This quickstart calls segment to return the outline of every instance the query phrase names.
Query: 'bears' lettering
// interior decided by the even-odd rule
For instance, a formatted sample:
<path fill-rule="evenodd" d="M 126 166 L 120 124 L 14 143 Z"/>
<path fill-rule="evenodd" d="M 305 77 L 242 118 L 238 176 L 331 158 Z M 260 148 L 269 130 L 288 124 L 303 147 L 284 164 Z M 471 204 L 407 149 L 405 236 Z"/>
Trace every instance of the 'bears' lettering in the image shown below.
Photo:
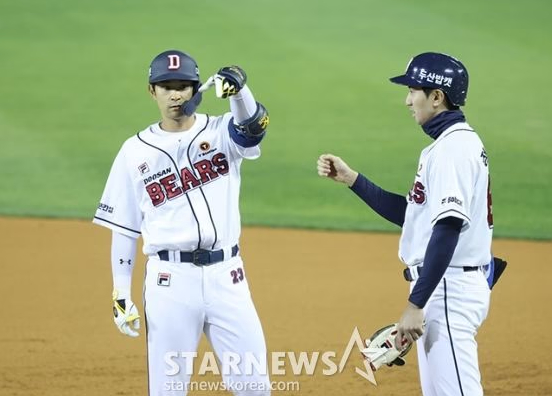
<path fill-rule="evenodd" d="M 146 189 L 151 199 L 154 206 L 158 206 L 165 202 L 165 195 L 162 188 L 160 183 L 156 182 L 146 185 Z"/>
<path fill-rule="evenodd" d="M 199 175 L 199 180 L 193 171 L 187 167 L 181 168 L 179 178 L 176 173 L 172 173 L 170 168 L 165 169 L 143 180 L 146 185 L 145 188 L 154 206 L 159 206 L 167 201 L 181 196 L 188 191 L 199 187 L 203 184 L 210 182 L 222 175 L 228 174 L 229 170 L 228 162 L 224 153 L 218 153 L 213 156 L 211 160 L 203 159 L 193 164 L 193 167 Z M 152 180 L 158 179 L 157 182 Z"/>
<path fill-rule="evenodd" d="M 174 198 L 183 194 L 183 192 L 182 188 L 175 184 L 176 178 L 175 174 L 170 174 L 170 175 L 163 178 L 159 180 L 160 183 L 164 188 L 166 192 L 167 198 L 170 199 Z"/>
<path fill-rule="evenodd" d="M 218 153 L 212 157 L 212 162 L 215 167 L 216 171 L 217 172 L 222 175 L 226 175 L 229 171 L 228 162 L 224 153 Z"/>
<path fill-rule="evenodd" d="M 200 174 L 201 182 L 205 183 L 214 179 L 219 176 L 218 173 L 213 170 L 211 161 L 207 160 L 202 160 L 194 164 L 194 166 Z"/>
<path fill-rule="evenodd" d="M 187 167 L 182 169 L 181 170 L 181 177 L 183 185 L 184 191 L 198 187 L 201 183 L 200 182 Z"/>
<path fill-rule="evenodd" d="M 417 181 L 413 184 L 411 191 L 410 189 L 408 196 L 409 202 L 414 202 L 417 204 L 422 204 L 425 202 L 426 198 L 425 191 L 425 187 L 421 182 Z"/>

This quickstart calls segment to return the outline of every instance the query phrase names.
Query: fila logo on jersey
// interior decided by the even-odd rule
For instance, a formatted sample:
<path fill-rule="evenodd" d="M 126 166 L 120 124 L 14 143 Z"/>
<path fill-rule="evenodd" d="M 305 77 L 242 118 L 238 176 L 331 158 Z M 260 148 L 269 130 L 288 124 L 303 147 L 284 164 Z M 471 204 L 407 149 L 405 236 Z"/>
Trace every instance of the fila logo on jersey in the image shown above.
<path fill-rule="evenodd" d="M 198 179 L 193 171 L 186 167 L 181 169 L 179 180 L 174 172 L 172 173 L 170 168 L 156 174 L 159 176 L 167 175 L 154 182 L 146 185 L 145 187 L 154 206 L 159 206 L 167 201 L 181 196 L 189 190 L 194 189 L 215 179 L 222 175 L 226 175 L 229 171 L 229 167 L 228 162 L 224 153 L 218 153 L 210 159 L 203 159 L 193 164 L 193 166 L 199 175 Z M 178 180 L 182 182 L 182 187 L 177 184 Z M 145 182 L 149 181 L 153 177 L 148 177 Z"/>
<path fill-rule="evenodd" d="M 157 284 L 160 286 L 170 286 L 171 273 L 159 273 L 158 276 Z"/>
<path fill-rule="evenodd" d="M 417 204 L 423 204 L 426 200 L 425 190 L 425 186 L 420 182 L 416 181 L 413 185 L 411 189 L 408 194 L 408 200 L 411 204 L 413 202 Z"/>
<path fill-rule="evenodd" d="M 180 58 L 178 55 L 172 54 L 167 56 L 169 61 L 168 68 L 170 70 L 176 70 L 180 68 Z"/>
<path fill-rule="evenodd" d="M 145 162 L 140 165 L 139 165 L 138 169 L 139 169 L 141 175 L 145 175 L 144 174 L 149 172 L 149 166 Z"/>

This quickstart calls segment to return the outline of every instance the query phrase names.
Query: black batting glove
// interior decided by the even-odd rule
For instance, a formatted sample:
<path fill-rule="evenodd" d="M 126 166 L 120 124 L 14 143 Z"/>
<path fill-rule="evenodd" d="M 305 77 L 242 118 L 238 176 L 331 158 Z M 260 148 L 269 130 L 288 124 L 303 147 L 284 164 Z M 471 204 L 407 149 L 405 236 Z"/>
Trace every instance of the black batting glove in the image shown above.
<path fill-rule="evenodd" d="M 247 79 L 245 71 L 238 66 L 230 66 L 221 68 L 214 77 L 216 96 L 220 98 L 227 98 L 236 94 L 245 86 Z"/>

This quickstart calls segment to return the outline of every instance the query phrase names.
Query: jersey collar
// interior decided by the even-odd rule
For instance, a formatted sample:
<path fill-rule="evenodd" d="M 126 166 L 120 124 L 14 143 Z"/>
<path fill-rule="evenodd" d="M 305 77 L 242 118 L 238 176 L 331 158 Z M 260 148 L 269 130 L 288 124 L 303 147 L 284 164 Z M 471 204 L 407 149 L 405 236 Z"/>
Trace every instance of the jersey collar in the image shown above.
<path fill-rule="evenodd" d="M 160 123 L 158 122 L 150 126 L 149 131 L 157 136 L 164 137 L 181 137 L 185 135 L 194 136 L 196 133 L 205 128 L 207 118 L 207 114 L 200 114 L 196 113 L 196 119 L 194 123 L 191 128 L 185 131 L 177 132 L 168 132 L 160 128 Z"/>
<path fill-rule="evenodd" d="M 465 116 L 461 110 L 449 110 L 441 113 L 431 119 L 421 126 L 424 132 L 435 140 L 447 129 L 451 126 L 458 123 L 465 123 Z"/>

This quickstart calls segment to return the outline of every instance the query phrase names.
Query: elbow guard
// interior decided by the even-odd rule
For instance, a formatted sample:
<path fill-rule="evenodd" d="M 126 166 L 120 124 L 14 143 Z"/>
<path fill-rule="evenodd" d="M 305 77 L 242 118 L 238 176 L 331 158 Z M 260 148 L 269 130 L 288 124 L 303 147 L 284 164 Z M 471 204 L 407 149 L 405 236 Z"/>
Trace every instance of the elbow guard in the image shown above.
<path fill-rule="evenodd" d="M 257 109 L 254 115 L 248 119 L 242 122 L 235 125 L 238 132 L 244 135 L 249 138 L 254 138 L 262 136 L 265 132 L 269 124 L 269 117 L 268 113 L 266 109 L 261 103 L 257 102 Z"/>

